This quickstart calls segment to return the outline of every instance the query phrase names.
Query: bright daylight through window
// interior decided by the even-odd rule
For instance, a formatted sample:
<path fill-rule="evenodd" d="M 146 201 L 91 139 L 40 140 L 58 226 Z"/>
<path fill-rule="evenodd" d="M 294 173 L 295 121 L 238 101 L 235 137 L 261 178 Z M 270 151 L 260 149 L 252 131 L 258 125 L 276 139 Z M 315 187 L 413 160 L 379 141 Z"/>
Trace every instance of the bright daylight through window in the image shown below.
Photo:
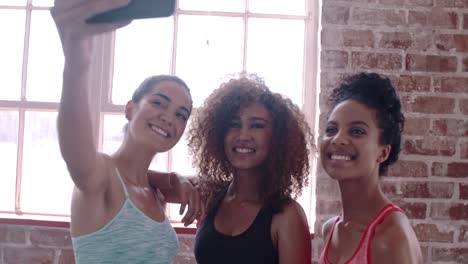
<path fill-rule="evenodd" d="M 102 36 L 94 42 L 99 55 L 92 64 L 96 74 L 92 77 L 91 105 L 96 141 L 103 152 L 110 153 L 116 149 L 122 139 L 122 129 L 126 121 L 123 115 L 123 107 L 138 84 L 147 76 L 157 74 L 176 74 L 186 81 L 191 89 L 196 109 L 211 92 L 231 75 L 241 72 L 255 73 L 264 78 L 271 89 L 287 96 L 307 111 L 315 109 L 316 45 L 304 44 L 316 40 L 315 0 L 178 0 L 175 15 L 167 18 L 139 20 L 111 35 Z M 2 175 L 0 179 L 0 214 L 19 218 L 23 216 L 49 217 L 68 217 L 71 192 L 73 186 L 60 153 L 57 140 L 56 119 L 62 79 L 63 57 L 55 26 L 49 12 L 54 0 L 0 0 L 0 23 L 10 26 L 0 27 L 1 40 L 0 47 L 0 69 L 2 76 L 0 94 L 0 158 L 2 162 Z M 156 157 L 150 168 L 162 171 L 175 171 L 183 175 L 195 175 L 184 137 L 174 149 Z M 314 221 L 314 210 L 313 195 L 310 187 L 304 191 L 301 201 L 310 221 Z M 169 217 L 175 222 L 179 220 L 178 208 L 171 205 L 168 209 Z M 311 123 L 315 122 L 313 113 L 305 114 Z"/>

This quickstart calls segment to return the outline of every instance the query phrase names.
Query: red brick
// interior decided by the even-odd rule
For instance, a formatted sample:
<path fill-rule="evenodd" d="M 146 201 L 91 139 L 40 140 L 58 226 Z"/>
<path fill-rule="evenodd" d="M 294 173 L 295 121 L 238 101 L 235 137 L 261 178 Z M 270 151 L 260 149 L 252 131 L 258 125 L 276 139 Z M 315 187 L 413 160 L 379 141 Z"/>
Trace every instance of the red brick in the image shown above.
<path fill-rule="evenodd" d="M 423 113 L 443 114 L 444 113 L 453 113 L 455 108 L 455 98 L 450 98 L 435 96 L 417 96 L 413 98 L 409 97 L 402 97 L 402 101 L 404 110 L 408 112 Z"/>
<path fill-rule="evenodd" d="M 453 203 L 432 203 L 431 206 L 431 214 L 430 212 L 431 217 L 435 220 L 468 220 L 468 204 L 456 203 L 451 202 Z"/>
<path fill-rule="evenodd" d="M 433 121 L 432 134 L 442 136 L 452 136 L 461 137 L 468 136 L 468 120 L 443 119 L 437 119 Z"/>
<path fill-rule="evenodd" d="M 321 93 L 326 92 L 331 92 L 331 90 L 339 85 L 345 78 L 349 76 L 348 74 L 339 73 L 332 71 L 322 71 L 320 77 L 320 81 L 321 89 L 322 87 Z"/>
<path fill-rule="evenodd" d="M 371 53 L 363 52 L 352 52 L 352 64 L 353 68 L 370 69 L 393 70 L 401 70 L 403 62 L 402 60 L 402 56 L 398 54 Z"/>
<path fill-rule="evenodd" d="M 406 135 L 425 135 L 429 132 L 430 126 L 430 119 L 426 118 L 413 118 L 410 117 L 406 118 L 405 123 L 403 134 Z"/>
<path fill-rule="evenodd" d="M 408 4 L 409 6 L 422 7 L 432 7 L 433 5 L 433 0 L 408 0 Z"/>
<path fill-rule="evenodd" d="M 448 177 L 452 177 L 459 178 L 468 177 L 468 163 L 456 162 L 448 163 L 448 164 L 436 162 L 434 162 L 433 165 L 432 170 L 432 174 L 435 176 Z"/>
<path fill-rule="evenodd" d="M 4 243 L 25 244 L 26 242 L 26 238 L 25 229 L 19 226 L 1 225 L 0 226 L 0 244 Z"/>
<path fill-rule="evenodd" d="M 464 58 L 462 62 L 463 66 L 462 64 L 462 71 L 464 72 L 468 72 L 468 57 L 466 58 Z"/>
<path fill-rule="evenodd" d="M 445 198 L 445 199 L 453 197 L 454 187 L 454 183 L 434 182 L 403 182 L 401 185 L 401 190 L 405 198 Z"/>
<path fill-rule="evenodd" d="M 322 23 L 325 24 L 338 24 L 343 25 L 347 24 L 350 16 L 350 9 L 349 7 L 341 6 L 330 6 L 324 5 L 322 9 Z"/>
<path fill-rule="evenodd" d="M 320 197 L 321 199 L 338 200 L 340 196 L 340 194 L 339 189 L 337 184 L 334 180 L 327 178 L 322 177 L 324 178 L 319 177 L 318 179 L 317 177 L 317 186 L 318 186 L 316 190 L 317 194 L 317 197 Z"/>
<path fill-rule="evenodd" d="M 353 11 L 352 15 L 352 19 L 353 23 L 358 25 L 381 26 L 400 26 L 405 25 L 405 12 L 400 10 L 386 9 L 380 9 L 364 8 L 356 7 Z"/>
<path fill-rule="evenodd" d="M 348 64 L 348 53 L 344 51 L 335 51 L 330 50 L 326 51 L 322 51 L 321 54 L 321 58 L 322 68 L 345 68 Z"/>
<path fill-rule="evenodd" d="M 413 40 L 413 44 L 412 45 L 408 50 L 413 50 L 417 52 L 426 52 L 427 50 L 431 50 L 433 47 L 433 33 L 429 31 L 425 30 L 421 30 L 417 32 L 412 32 L 411 35 Z"/>
<path fill-rule="evenodd" d="M 463 143 L 459 144 L 461 145 L 461 152 L 460 157 L 463 159 L 468 159 L 468 142 Z"/>
<path fill-rule="evenodd" d="M 405 212 L 407 216 L 411 219 L 425 219 L 426 217 L 427 208 L 427 204 L 423 203 L 402 203 L 404 204 L 399 204 L 399 205 Z"/>
<path fill-rule="evenodd" d="M 438 227 L 434 224 L 417 224 L 414 228 L 415 231 L 420 242 L 444 242 L 453 243 L 454 239 L 454 232 L 452 231 L 440 231 Z"/>
<path fill-rule="evenodd" d="M 456 141 L 452 139 L 447 139 L 431 137 L 425 137 L 424 139 L 404 140 L 402 149 L 404 154 L 428 155 L 433 156 L 438 156 L 436 155 L 445 156 L 453 156 L 456 151 Z"/>
<path fill-rule="evenodd" d="M 425 162 L 421 161 L 415 161 L 399 160 L 398 162 L 393 165 L 389 167 L 389 170 L 387 174 L 391 176 L 402 177 L 428 177 L 429 172 L 428 171 L 428 166 Z"/>
<path fill-rule="evenodd" d="M 65 229 L 51 229 L 41 228 L 37 228 L 30 231 L 30 240 L 33 245 L 48 246 L 66 246 L 71 245 L 71 239 L 70 235 L 69 230 Z"/>
<path fill-rule="evenodd" d="M 437 263 L 446 263 L 444 262 L 453 263 L 468 263 L 468 248 L 441 248 L 436 247 L 432 248 L 432 259 L 433 261 L 437 261 Z"/>
<path fill-rule="evenodd" d="M 379 42 L 379 47 L 385 48 L 402 49 L 406 49 L 412 46 L 413 41 L 411 35 L 407 32 L 383 32 L 381 38 Z"/>
<path fill-rule="evenodd" d="M 461 113 L 466 114 L 464 115 L 468 115 L 468 99 L 460 99 L 459 102 L 459 106 Z"/>
<path fill-rule="evenodd" d="M 453 35 L 444 34 L 436 37 L 435 42 L 437 49 L 446 51 L 450 51 L 467 52 L 468 50 L 468 35 L 463 35 L 459 34 Z"/>
<path fill-rule="evenodd" d="M 440 85 L 434 87 L 436 92 L 442 92 L 461 93 L 468 93 L 468 78 L 458 78 L 446 77 L 440 79 Z"/>
<path fill-rule="evenodd" d="M 179 253 L 186 254 L 188 253 L 191 254 L 193 253 L 194 245 L 194 236 L 192 235 L 178 235 L 179 247 Z"/>
<path fill-rule="evenodd" d="M 328 47 L 363 47 L 361 48 L 370 47 L 374 47 L 374 36 L 372 31 L 368 30 L 355 30 L 349 29 L 345 30 L 337 29 L 326 28 L 322 30 L 321 41 L 322 39 L 322 45 Z"/>
<path fill-rule="evenodd" d="M 444 29 L 456 29 L 457 25 L 458 17 L 455 12 L 445 12 L 441 10 L 437 9 L 433 9 L 432 11 L 409 11 L 408 18 L 408 24 L 411 26 L 417 26 L 428 27 L 432 29 L 437 29 L 435 28 Z"/>
<path fill-rule="evenodd" d="M 458 241 L 459 242 L 461 243 L 468 242 L 468 226 L 461 226 L 460 229 L 460 233 Z"/>
<path fill-rule="evenodd" d="M 316 212 L 317 210 L 317 214 L 324 215 L 334 215 L 339 214 L 339 213 L 341 210 L 341 202 L 339 201 L 332 201 L 318 200 L 316 205 L 317 207 Z"/>
<path fill-rule="evenodd" d="M 73 264 L 75 263 L 74 254 L 72 250 L 61 250 L 60 253 L 59 260 L 59 264 Z"/>
<path fill-rule="evenodd" d="M 402 6 L 405 2 L 405 0 L 380 0 L 379 3 L 383 5 L 390 6 L 398 6 L 398 7 Z"/>
<path fill-rule="evenodd" d="M 386 195 L 390 197 L 394 197 L 398 195 L 398 188 L 396 184 L 396 183 L 389 181 L 385 180 L 385 178 L 383 178 L 380 182 L 380 186 L 382 190 Z"/>
<path fill-rule="evenodd" d="M 461 199 L 468 200 L 468 182 L 467 184 L 461 183 L 459 183 L 459 194 L 460 192 L 459 198 Z"/>
<path fill-rule="evenodd" d="M 457 58 L 454 56 L 448 56 L 426 55 L 422 55 L 410 54 L 406 56 L 406 69 L 410 71 L 435 72 L 456 72 L 457 68 Z"/>
<path fill-rule="evenodd" d="M 4 255 L 4 264 L 34 263 L 47 264 L 52 264 L 54 260 L 54 250 L 50 249 L 31 247 L 8 247 L 8 246 L 3 249 Z"/>
<path fill-rule="evenodd" d="M 437 5 L 436 6 L 440 7 L 459 8 L 468 8 L 468 1 L 466 0 L 438 0 L 436 1 Z"/>
<path fill-rule="evenodd" d="M 397 82 L 396 83 L 396 88 L 398 91 L 405 92 L 413 92 L 430 91 L 431 87 L 431 81 L 430 77 L 423 76 L 407 75 L 401 75 Z"/>

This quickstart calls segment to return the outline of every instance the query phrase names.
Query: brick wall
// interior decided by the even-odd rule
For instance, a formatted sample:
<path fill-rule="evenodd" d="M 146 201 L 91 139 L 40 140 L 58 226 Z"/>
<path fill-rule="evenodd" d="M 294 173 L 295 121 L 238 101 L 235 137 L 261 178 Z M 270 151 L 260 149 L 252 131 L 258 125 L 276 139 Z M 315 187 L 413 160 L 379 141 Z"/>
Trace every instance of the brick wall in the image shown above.
<path fill-rule="evenodd" d="M 321 98 L 325 98 L 340 77 L 362 70 L 376 71 L 390 76 L 402 97 L 407 119 L 401 159 L 389 172 L 382 182 L 384 191 L 406 210 L 411 219 L 422 245 L 426 263 L 468 263 L 468 19 L 468 0 L 323 0 L 322 16 L 321 89 Z M 21 263 L 73 263 L 69 235 L 66 229 L 11 225 L 0 225 L 0 264 Z M 317 232 L 323 221 L 340 211 L 339 193 L 336 184 L 319 168 L 317 183 Z M 180 247 L 177 263 L 193 263 L 193 235 L 179 235 Z M 322 241 L 318 234 L 313 241 L 313 259 L 317 260 Z M 321 99 L 321 110 L 325 109 Z"/>
<path fill-rule="evenodd" d="M 407 118 L 401 158 L 382 181 L 384 191 L 407 211 L 423 248 L 425 263 L 468 263 L 468 75 L 468 0 L 323 0 L 322 16 L 321 89 L 321 109 L 325 110 L 324 99 L 340 77 L 359 71 L 375 71 L 389 76 L 399 91 Z M 339 192 L 336 185 L 321 171 L 318 176 L 317 207 L 318 222 L 315 228 L 318 232 L 321 222 L 340 211 Z M 321 239 L 317 238 L 313 243 L 315 261 L 321 246 Z"/>
<path fill-rule="evenodd" d="M 67 228 L 58 228 L 37 226 L 25 225 L 8 225 L 4 224 L 0 226 L 0 264 L 71 264 L 75 263 L 71 244 L 70 234 Z M 195 263 L 193 255 L 193 235 L 189 235 L 179 234 L 179 253 L 177 259 L 174 264 L 184 264 Z"/>

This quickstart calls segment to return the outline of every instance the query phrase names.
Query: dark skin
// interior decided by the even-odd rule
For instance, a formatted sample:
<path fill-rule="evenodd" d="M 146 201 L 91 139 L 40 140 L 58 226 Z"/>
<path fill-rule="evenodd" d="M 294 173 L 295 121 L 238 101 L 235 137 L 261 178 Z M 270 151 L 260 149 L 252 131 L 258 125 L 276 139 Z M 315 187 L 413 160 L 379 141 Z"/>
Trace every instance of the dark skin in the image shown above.
<path fill-rule="evenodd" d="M 377 125 L 375 112 L 359 102 L 352 100 L 347 100 L 337 105 L 330 114 L 326 130 L 320 146 L 320 153 L 323 166 L 329 175 L 339 183 L 343 208 L 343 213 L 334 230 L 327 258 L 333 264 L 345 263 L 353 254 L 358 245 L 367 225 L 377 214 L 380 209 L 391 202 L 383 193 L 378 184 L 380 164 L 387 159 L 391 148 L 390 145 L 383 145 L 379 143 L 379 129 Z M 390 215 L 377 227 L 375 235 L 371 245 L 371 259 L 373 263 L 400 263 L 404 264 L 422 263 L 422 255 L 418 241 L 407 217 L 402 212 L 395 212 Z M 322 229 L 323 237 L 327 238 L 336 217 L 326 221 Z"/>

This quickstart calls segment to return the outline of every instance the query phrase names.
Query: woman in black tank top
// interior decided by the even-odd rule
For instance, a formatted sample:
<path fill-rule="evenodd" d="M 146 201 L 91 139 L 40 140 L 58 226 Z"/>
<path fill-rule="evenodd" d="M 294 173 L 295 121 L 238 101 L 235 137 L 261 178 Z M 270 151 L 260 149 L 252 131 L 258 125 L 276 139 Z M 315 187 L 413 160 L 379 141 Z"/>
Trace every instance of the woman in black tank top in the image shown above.
<path fill-rule="evenodd" d="M 311 263 L 311 245 L 307 220 L 301 206 L 294 200 L 308 182 L 309 164 L 309 154 L 314 150 L 313 137 L 302 113 L 298 107 L 289 100 L 276 93 L 271 92 L 262 79 L 252 75 L 233 79 L 223 84 L 205 100 L 204 107 L 199 110 L 193 119 L 189 132 L 189 144 L 199 171 L 199 188 L 203 197 L 207 202 L 207 216 L 197 231 L 195 243 L 195 255 L 198 264 L 261 263 Z"/>

